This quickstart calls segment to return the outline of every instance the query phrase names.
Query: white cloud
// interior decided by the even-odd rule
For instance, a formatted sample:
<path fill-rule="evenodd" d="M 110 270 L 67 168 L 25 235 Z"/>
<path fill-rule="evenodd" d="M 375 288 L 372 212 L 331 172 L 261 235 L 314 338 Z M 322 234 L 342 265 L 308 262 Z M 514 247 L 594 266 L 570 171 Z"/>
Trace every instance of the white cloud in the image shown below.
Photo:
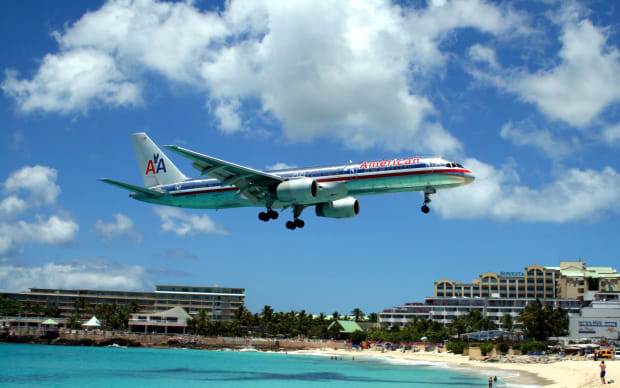
<path fill-rule="evenodd" d="M 620 100 L 620 63 L 620 51 L 608 42 L 604 28 L 594 26 L 590 20 L 580 19 L 579 12 L 560 11 L 561 17 L 554 18 L 556 22 L 561 23 L 562 33 L 560 37 L 561 48 L 558 54 L 558 60 L 550 66 L 534 72 L 516 68 L 493 70 L 470 70 L 473 75 L 498 87 L 518 95 L 523 101 L 535 104 L 542 113 L 552 120 L 562 121 L 576 128 L 584 128 L 592 124 L 606 108 Z"/>
<path fill-rule="evenodd" d="M 58 54 L 48 54 L 32 80 L 20 80 L 9 71 L 2 86 L 5 93 L 15 98 L 22 111 L 84 112 L 96 103 L 118 106 L 134 105 L 140 102 L 140 85 L 144 73 L 157 73 L 170 81 L 203 91 L 222 132 L 231 133 L 243 129 L 242 111 L 257 117 L 276 118 L 283 126 L 284 136 L 295 141 L 307 141 L 319 138 L 337 139 L 347 146 L 361 149 L 377 146 L 393 150 L 413 150 L 447 155 L 461 152 L 462 144 L 440 125 L 432 102 L 420 93 L 425 79 L 444 68 L 450 56 L 441 50 L 441 44 L 460 28 L 471 28 L 506 38 L 527 32 L 525 17 L 506 6 L 490 4 L 481 0 L 467 1 L 435 2 L 425 8 L 401 7 L 388 1 L 358 2 L 333 2 L 297 1 L 286 5 L 276 0 L 255 1 L 237 0 L 227 3 L 223 11 L 202 13 L 191 2 L 127 1 L 108 1 L 102 8 L 91 12 L 55 35 L 60 47 Z"/>
<path fill-rule="evenodd" d="M 238 99 L 234 99 L 227 102 L 219 102 L 216 106 L 214 110 L 215 115 L 219 122 L 219 126 L 224 132 L 229 133 L 236 132 L 242 130 L 241 123 L 241 119 L 238 113 L 239 107 L 240 105 Z"/>
<path fill-rule="evenodd" d="M 70 113 L 86 113 L 90 105 L 100 103 L 115 106 L 136 105 L 141 102 L 140 91 L 138 85 L 128 81 L 119 69 L 113 58 L 103 52 L 91 49 L 77 49 L 56 55 L 50 54 L 46 55 L 37 73 L 32 80 L 18 80 L 16 72 L 6 71 L 6 77 L 1 86 L 6 94 L 16 99 L 20 110 L 26 113 L 36 111 Z"/>
<path fill-rule="evenodd" d="M 25 201 L 16 196 L 10 196 L 0 201 L 0 214 L 4 217 L 10 218 L 18 214 L 23 212 L 27 207 L 27 205 Z"/>
<path fill-rule="evenodd" d="M 6 264 L 0 264 L 0 288 L 6 292 L 17 292 L 24 291 L 30 288 L 39 288 L 88 289 L 143 290 L 146 283 L 144 279 L 145 272 L 144 267 L 120 264 L 108 261 L 96 260 L 80 261 L 66 263 L 48 263 L 39 267 L 24 267 Z"/>
<path fill-rule="evenodd" d="M 478 44 L 475 44 L 468 49 L 468 54 L 470 58 L 477 62 L 485 63 L 492 68 L 496 69 L 500 67 L 496 58 L 495 52 L 492 48 Z"/>
<path fill-rule="evenodd" d="M 72 220 L 60 218 L 59 216 L 53 215 L 46 219 L 39 217 L 33 224 L 22 220 L 14 222 L 0 222 L 0 255 L 4 255 L 12 253 L 20 249 L 23 244 L 30 244 L 34 243 L 45 244 L 67 244 L 72 242 L 79 229 L 78 224 Z"/>
<path fill-rule="evenodd" d="M 620 212 L 618 201 L 620 197 L 620 176 L 614 168 L 606 167 L 599 171 L 594 170 L 562 169 L 562 175 L 558 175 L 556 179 L 540 189 L 533 189 L 519 184 L 518 177 L 510 165 L 497 168 L 474 159 L 467 159 L 464 164 L 473 171 L 476 181 L 470 185 L 453 190 L 439 191 L 434 206 L 443 217 L 450 218 L 475 219 L 486 218 L 504 221 L 515 220 L 533 222 L 551 222 L 558 223 L 595 220 Z"/>
<path fill-rule="evenodd" d="M 115 222 L 107 223 L 100 219 L 96 221 L 95 226 L 96 231 L 100 238 L 107 242 L 117 238 L 128 238 L 137 243 L 141 243 L 143 239 L 143 234 L 137 231 L 132 220 L 127 216 L 120 213 L 114 214 Z"/>
<path fill-rule="evenodd" d="M 214 222 L 211 218 L 206 215 L 196 215 L 188 214 L 177 208 L 165 207 L 155 208 L 155 212 L 162 222 L 161 225 L 162 230 L 166 232 L 172 232 L 180 236 L 194 235 L 199 234 L 219 234 L 223 235 L 228 233 Z"/>
<path fill-rule="evenodd" d="M 267 170 L 280 170 L 294 168 L 298 167 L 296 165 L 292 165 L 282 162 L 278 162 L 274 164 L 266 167 Z"/>
<path fill-rule="evenodd" d="M 55 204 L 56 199 L 60 192 L 60 187 L 56 184 L 57 174 L 57 170 L 49 167 L 41 166 L 27 166 L 13 172 L 4 183 L 5 192 L 14 193 L 22 190 L 26 190 L 30 192 L 29 200 L 33 202 L 37 205 L 51 205 Z"/>
<path fill-rule="evenodd" d="M 29 198 L 25 200 L 14 194 L 8 196 L 0 201 L 0 256 L 19 252 L 24 244 L 68 244 L 72 242 L 79 229 L 78 224 L 67 216 L 52 215 L 46 218 L 38 213 L 33 223 L 21 219 L 16 221 L 14 218 L 33 206 L 39 207 L 48 206 L 54 206 L 61 189 L 56 183 L 57 171 L 51 167 L 38 166 L 27 166 L 11 173 L 4 183 L 4 191 L 8 193 L 18 193 L 24 190 L 30 193 Z"/>
<path fill-rule="evenodd" d="M 560 160 L 573 154 L 578 146 L 577 140 L 569 141 L 554 137 L 550 131 L 546 130 L 526 130 L 514 127 L 513 123 L 510 122 L 501 127 L 500 136 L 504 139 L 509 140 L 514 144 L 518 146 L 530 146 L 539 149 L 553 160 Z"/>
<path fill-rule="evenodd" d="M 603 141 L 608 144 L 612 145 L 616 145 L 620 143 L 620 124 L 614 124 L 616 125 L 611 125 L 606 127 L 603 131 L 602 136 Z"/>

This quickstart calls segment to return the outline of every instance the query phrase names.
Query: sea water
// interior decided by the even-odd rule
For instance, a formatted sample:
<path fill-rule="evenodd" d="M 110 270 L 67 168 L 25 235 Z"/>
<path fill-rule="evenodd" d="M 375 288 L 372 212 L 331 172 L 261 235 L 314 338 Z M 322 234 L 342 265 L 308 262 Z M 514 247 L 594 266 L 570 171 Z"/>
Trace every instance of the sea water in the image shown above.
<path fill-rule="evenodd" d="M 276 353 L 191 350 L 184 349 L 122 348 L 56 346 L 0 343 L 0 387 L 7 387 L 238 387 L 445 387 L 486 387 L 488 377 L 460 370 L 453 370 L 443 364 L 368 359 L 361 357 L 333 360 L 328 356 L 319 356 Z"/>

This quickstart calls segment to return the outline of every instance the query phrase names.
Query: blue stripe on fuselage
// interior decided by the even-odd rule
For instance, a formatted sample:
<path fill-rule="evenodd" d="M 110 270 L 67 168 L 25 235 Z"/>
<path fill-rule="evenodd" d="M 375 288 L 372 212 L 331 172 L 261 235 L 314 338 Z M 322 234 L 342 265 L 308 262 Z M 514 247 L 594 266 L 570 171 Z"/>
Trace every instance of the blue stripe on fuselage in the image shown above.
<path fill-rule="evenodd" d="M 453 168 L 441 164 L 425 163 L 419 163 L 412 165 L 366 168 L 359 168 L 359 164 L 332 166 L 316 167 L 300 169 L 292 169 L 269 171 L 269 173 L 280 176 L 284 178 L 303 177 L 313 178 L 320 181 L 340 177 L 348 181 L 347 176 L 371 177 L 377 172 L 394 172 L 404 170 L 403 172 L 413 172 L 432 167 L 437 167 L 443 170 Z M 207 189 L 217 189 L 223 187 L 220 181 L 214 178 L 206 178 L 201 177 L 185 180 L 187 181 L 159 187 L 169 192 L 180 192 L 188 190 Z M 443 171 L 443 173 L 464 177 L 464 173 L 459 171 Z M 463 170 L 460 168 L 455 168 L 455 170 Z M 433 170 L 428 171 L 433 173 Z"/>

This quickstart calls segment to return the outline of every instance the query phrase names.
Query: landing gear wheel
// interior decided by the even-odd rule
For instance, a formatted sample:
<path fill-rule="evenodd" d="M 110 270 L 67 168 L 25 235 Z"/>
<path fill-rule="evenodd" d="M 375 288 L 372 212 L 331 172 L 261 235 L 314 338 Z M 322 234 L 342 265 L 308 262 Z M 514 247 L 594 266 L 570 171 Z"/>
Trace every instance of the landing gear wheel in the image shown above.
<path fill-rule="evenodd" d="M 299 219 L 295 219 L 294 221 L 294 225 L 299 228 L 303 228 L 305 224 L 303 220 Z"/>
<path fill-rule="evenodd" d="M 266 222 L 269 221 L 270 217 L 268 213 L 265 212 L 261 212 L 258 214 L 258 218 L 262 221 Z"/>
<path fill-rule="evenodd" d="M 296 227 L 295 223 L 292 221 L 287 221 L 286 224 L 286 228 L 292 230 L 294 230 Z"/>
<path fill-rule="evenodd" d="M 423 205 L 421 208 L 421 211 L 426 214 L 429 213 L 430 209 L 427 205 Z"/>
<path fill-rule="evenodd" d="M 267 216 L 271 219 L 275 220 L 277 219 L 279 215 L 278 212 L 275 211 L 271 209 L 269 209 L 267 213 Z"/>

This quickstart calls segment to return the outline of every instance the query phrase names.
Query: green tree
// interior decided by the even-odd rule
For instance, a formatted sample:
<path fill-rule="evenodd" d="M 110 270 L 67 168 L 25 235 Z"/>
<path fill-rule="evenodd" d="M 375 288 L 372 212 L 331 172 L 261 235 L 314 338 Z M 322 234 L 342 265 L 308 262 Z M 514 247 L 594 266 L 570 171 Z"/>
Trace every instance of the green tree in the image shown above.
<path fill-rule="evenodd" d="M 75 302 L 74 305 L 74 307 L 78 315 L 82 315 L 81 314 L 87 307 L 87 303 L 86 298 L 82 297 L 78 297 Z"/>
<path fill-rule="evenodd" d="M 359 322 L 360 320 L 364 318 L 365 315 L 363 311 L 359 308 L 354 308 L 351 312 L 351 313 L 354 317 L 355 322 Z"/>
<path fill-rule="evenodd" d="M 378 314 L 376 313 L 371 313 L 367 316 L 369 317 L 369 322 L 373 323 L 377 323 L 378 321 Z"/>
<path fill-rule="evenodd" d="M 511 333 L 513 333 L 512 332 L 514 325 L 513 319 L 512 315 L 508 314 L 505 314 L 502 318 L 502 324 L 504 328 L 505 329 Z"/>
<path fill-rule="evenodd" d="M 79 322 L 80 316 L 78 312 L 71 314 L 67 321 L 67 326 L 68 324 L 69 328 L 74 329 L 80 325 Z"/>
<path fill-rule="evenodd" d="M 350 339 L 353 344 L 359 344 L 364 341 L 365 341 L 367 337 L 367 333 L 365 331 L 359 330 L 354 330 L 350 335 Z"/>
<path fill-rule="evenodd" d="M 544 341 L 551 336 L 561 336 L 566 335 L 569 321 L 567 313 L 561 308 L 554 309 L 551 305 L 543 305 L 538 298 L 536 301 L 526 306 L 519 316 L 519 321 L 523 323 L 524 332 L 528 338 L 540 341 Z"/>
<path fill-rule="evenodd" d="M 204 309 L 201 309 L 191 320 L 188 324 L 188 328 L 191 334 L 203 335 L 207 335 L 210 330 L 210 321 L 209 317 Z"/>

